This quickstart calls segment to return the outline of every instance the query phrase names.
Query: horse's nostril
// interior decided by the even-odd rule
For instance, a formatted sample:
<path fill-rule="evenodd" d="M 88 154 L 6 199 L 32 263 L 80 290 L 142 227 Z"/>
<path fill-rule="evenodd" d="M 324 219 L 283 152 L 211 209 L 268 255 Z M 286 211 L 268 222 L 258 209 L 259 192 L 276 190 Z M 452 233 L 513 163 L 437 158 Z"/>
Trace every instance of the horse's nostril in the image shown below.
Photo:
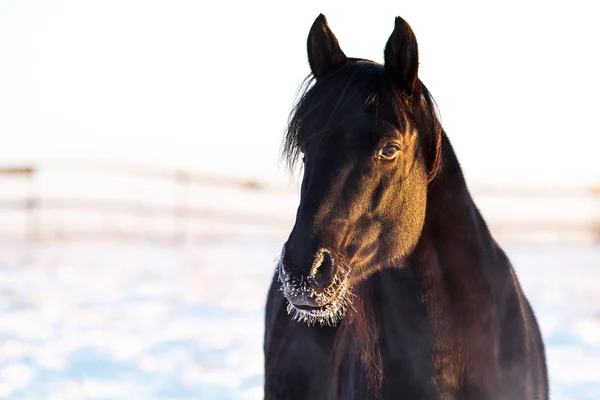
<path fill-rule="evenodd" d="M 313 280 L 318 286 L 324 286 L 328 284 L 333 277 L 334 271 L 334 260 L 332 255 L 330 251 L 326 249 L 320 249 L 315 256 L 311 271 L 310 276 Z"/>

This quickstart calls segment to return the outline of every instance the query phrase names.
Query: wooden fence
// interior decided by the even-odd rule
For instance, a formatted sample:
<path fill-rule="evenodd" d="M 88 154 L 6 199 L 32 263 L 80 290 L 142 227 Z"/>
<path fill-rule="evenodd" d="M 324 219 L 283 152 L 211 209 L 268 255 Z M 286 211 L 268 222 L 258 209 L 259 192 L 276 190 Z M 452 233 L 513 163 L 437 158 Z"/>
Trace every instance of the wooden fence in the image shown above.
<path fill-rule="evenodd" d="M 288 208 L 285 213 L 275 214 L 268 209 L 261 211 L 216 207 L 218 199 L 211 204 L 195 204 L 190 197 L 193 190 L 211 187 L 221 189 L 227 189 L 271 196 L 290 197 L 297 202 L 297 189 L 293 186 L 276 185 L 254 180 L 196 172 L 147 167 L 82 163 L 35 165 L 0 167 L 0 213 L 22 213 L 22 238 L 30 242 L 40 242 L 58 239 L 68 240 L 83 239 L 156 239 L 178 242 L 193 240 L 189 227 L 195 221 L 200 221 L 238 226 L 243 225 L 285 231 L 293 225 L 294 209 Z M 577 199 L 586 201 L 591 211 L 587 217 L 577 219 L 553 218 L 505 218 L 503 214 L 485 218 L 495 234 L 509 235 L 516 233 L 523 235 L 535 235 L 539 233 L 560 235 L 571 234 L 585 236 L 596 243 L 600 242 L 600 187 L 590 188 L 528 188 L 473 185 L 471 190 L 478 204 L 481 199 L 514 199 L 517 208 L 520 200 L 540 201 Z M 58 169 L 82 172 L 89 170 L 100 171 L 106 175 L 130 179 L 169 182 L 174 187 L 173 200 L 167 203 L 157 203 L 147 196 L 125 199 L 98 198 L 48 194 L 44 191 L 41 176 L 45 171 Z M 62 212 L 78 212 L 99 213 L 104 217 L 112 214 L 135 216 L 140 219 L 157 218 L 172 220 L 170 227 L 159 229 L 161 235 L 154 235 L 148 230 L 142 229 L 137 231 L 125 229 L 112 230 L 101 224 L 93 224 L 84 231 L 75 229 L 63 228 L 58 231 L 50 229 L 41 214 L 46 213 L 51 215 Z M 7 196 L 3 189 L 4 182 L 19 180 L 22 184 L 22 193 Z M 11 237 L 10 229 L 4 232 L 5 238 Z M 73 185 L 80 184 L 74 180 Z"/>

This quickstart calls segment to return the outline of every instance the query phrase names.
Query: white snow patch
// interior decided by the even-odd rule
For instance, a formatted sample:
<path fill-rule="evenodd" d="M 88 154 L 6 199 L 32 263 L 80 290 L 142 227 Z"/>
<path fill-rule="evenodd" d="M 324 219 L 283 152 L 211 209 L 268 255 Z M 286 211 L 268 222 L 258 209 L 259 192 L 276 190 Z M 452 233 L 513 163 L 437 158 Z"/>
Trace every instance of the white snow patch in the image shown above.
<path fill-rule="evenodd" d="M 70 245 L 45 245 L 30 249 L 30 266 L 16 266 L 8 248 L 0 249 L 0 397 L 60 399 L 137 398 L 151 399 L 166 398 L 262 399 L 264 308 L 268 287 L 273 277 L 275 262 L 284 242 L 258 238 L 180 248 L 164 246 L 88 244 Z M 600 278 L 600 247 L 536 245 L 506 248 L 538 319 L 546 342 L 553 399 L 591 400 L 600 390 L 600 293 L 596 288 Z"/>

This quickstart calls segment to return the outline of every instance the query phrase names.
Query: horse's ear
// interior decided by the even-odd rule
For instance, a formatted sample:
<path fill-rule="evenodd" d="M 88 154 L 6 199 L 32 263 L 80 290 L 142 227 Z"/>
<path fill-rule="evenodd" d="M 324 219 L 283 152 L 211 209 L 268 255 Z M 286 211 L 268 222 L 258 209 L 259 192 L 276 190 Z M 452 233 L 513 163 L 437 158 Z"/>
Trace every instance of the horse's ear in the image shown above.
<path fill-rule="evenodd" d="M 340 67 L 348 63 L 348 59 L 341 49 L 335 36 L 329 27 L 326 19 L 324 15 L 320 14 L 314 22 L 309 33 L 307 42 L 308 58 L 311 70 L 315 78 L 318 80 L 322 78 L 326 75 Z"/>
<path fill-rule="evenodd" d="M 386 72 L 403 91 L 410 95 L 414 95 L 418 80 L 418 50 L 416 38 L 410 26 L 405 20 L 398 16 L 395 20 L 395 27 L 385 47 L 384 54 L 384 67 Z"/>

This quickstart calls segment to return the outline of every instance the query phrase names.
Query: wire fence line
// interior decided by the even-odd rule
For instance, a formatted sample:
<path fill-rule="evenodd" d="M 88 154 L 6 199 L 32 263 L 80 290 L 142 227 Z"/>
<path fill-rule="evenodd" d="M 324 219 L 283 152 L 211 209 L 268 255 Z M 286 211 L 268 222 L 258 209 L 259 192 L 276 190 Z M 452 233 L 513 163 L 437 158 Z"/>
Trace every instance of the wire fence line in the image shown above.
<path fill-rule="evenodd" d="M 64 240 L 106 239 L 110 240 L 147 239 L 180 243 L 215 236 L 258 231 L 283 233 L 293 225 L 298 198 L 297 184 L 285 185 L 253 179 L 191 171 L 154 167 L 85 162 L 62 162 L 33 165 L 15 165 L 0 167 L 0 222 L 0 240 L 19 239 L 31 242 Z M 600 186 L 567 188 L 470 185 L 470 189 L 494 234 L 517 238 L 536 238 L 544 241 L 581 240 L 600 243 Z M 540 208 L 547 208 L 547 213 L 539 213 Z"/>

